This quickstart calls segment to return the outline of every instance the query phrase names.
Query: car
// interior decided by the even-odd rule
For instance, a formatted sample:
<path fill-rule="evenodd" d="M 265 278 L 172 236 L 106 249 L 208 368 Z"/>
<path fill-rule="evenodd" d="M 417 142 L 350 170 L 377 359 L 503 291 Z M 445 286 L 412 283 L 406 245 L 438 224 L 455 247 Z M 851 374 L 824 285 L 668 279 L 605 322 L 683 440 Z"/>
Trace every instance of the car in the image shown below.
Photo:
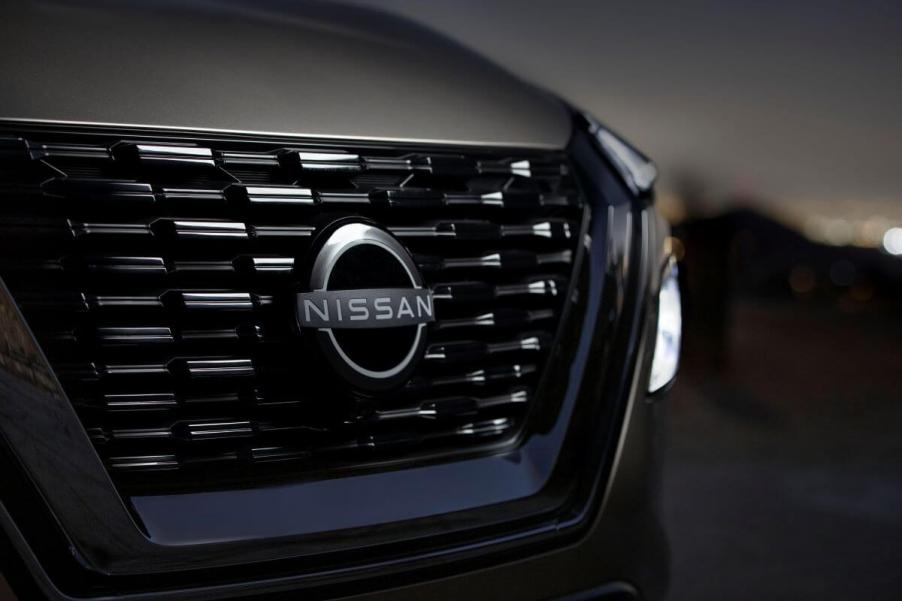
<path fill-rule="evenodd" d="M 378 11 L 322 2 L 107 2 L 100 0 L 34 0 L 6 7 L 0 59 L 5 88 L 0 100 L 0 426 L 2 590 L 18 599 L 660 599 L 666 591 L 669 553 L 658 510 L 664 395 L 676 372 L 681 324 L 679 291 L 667 224 L 654 206 L 655 165 L 597 119 L 432 31 Z"/>

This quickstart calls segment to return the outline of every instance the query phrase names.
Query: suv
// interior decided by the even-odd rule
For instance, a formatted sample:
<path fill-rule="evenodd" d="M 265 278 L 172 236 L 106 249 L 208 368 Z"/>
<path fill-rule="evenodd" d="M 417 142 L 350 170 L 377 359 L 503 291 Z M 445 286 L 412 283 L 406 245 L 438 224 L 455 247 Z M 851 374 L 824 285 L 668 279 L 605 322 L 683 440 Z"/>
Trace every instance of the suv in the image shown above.
<path fill-rule="evenodd" d="M 0 111 L 0 467 L 1 597 L 64 599 L 331 598 L 382 599 L 657 599 L 663 595 L 669 560 L 656 506 L 661 394 L 674 376 L 679 342 L 679 297 L 665 223 L 653 207 L 654 166 L 609 129 L 436 34 L 377 12 L 325 4 L 47 1 L 7 6 L 0 61 L 4 82 Z"/>

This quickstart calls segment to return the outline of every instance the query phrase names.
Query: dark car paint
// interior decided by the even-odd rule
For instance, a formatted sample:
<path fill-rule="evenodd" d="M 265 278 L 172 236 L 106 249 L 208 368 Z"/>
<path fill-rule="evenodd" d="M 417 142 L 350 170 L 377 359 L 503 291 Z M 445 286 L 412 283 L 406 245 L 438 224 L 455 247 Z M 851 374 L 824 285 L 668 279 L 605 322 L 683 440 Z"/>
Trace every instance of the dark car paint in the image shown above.
<path fill-rule="evenodd" d="M 569 139 L 571 119 L 559 100 L 526 84 L 464 48 L 428 30 L 376 11 L 321 2 L 280 2 L 275 0 L 203 2 L 156 0 L 133 2 L 69 0 L 31 0 L 5 5 L 0 30 L 0 72 L 5 80 L 0 98 L 0 118 L 131 125 L 334 138 L 415 141 L 463 144 L 563 148 Z"/>
<path fill-rule="evenodd" d="M 321 133 L 336 136 L 560 148 L 568 144 L 594 208 L 593 221 L 607 224 L 590 239 L 587 269 L 594 272 L 605 305 L 576 326 L 585 349 L 569 368 L 586 374 L 578 386 L 580 398 L 598 400 L 582 418 L 610 411 L 609 420 L 579 420 L 585 445 L 560 458 L 568 473 L 583 472 L 579 491 L 549 519 L 513 534 L 429 551 L 410 544 L 403 559 L 349 569 L 317 570 L 285 559 L 273 564 L 273 552 L 291 548 L 264 542 L 254 554 L 262 564 L 211 572 L 174 574 L 173 570 L 237 561 L 237 547 L 228 545 L 199 559 L 197 550 L 171 548 L 172 564 L 147 562 L 138 555 L 130 566 L 107 551 L 134 553 L 124 535 L 136 526 L 119 508 L 69 496 L 70 516 L 82 510 L 81 527 L 105 543 L 106 551 L 71 545 L 72 555 L 59 551 L 71 544 L 71 522 L 55 524 L 55 518 L 34 505 L 61 491 L 28 489 L 3 493 L 0 522 L 6 535 L 3 568 L 15 585 L 55 598 L 68 598 L 63 590 L 83 593 L 88 582 L 100 596 L 167 586 L 172 594 L 141 593 L 140 598 L 221 598 L 302 590 L 311 598 L 357 594 L 362 598 L 550 598 L 617 582 L 615 594 L 636 586 L 645 598 L 660 598 L 666 585 L 667 551 L 657 512 L 656 471 L 662 405 L 645 400 L 649 350 L 654 337 L 654 307 L 666 227 L 646 201 L 635 199 L 602 159 L 588 136 L 579 131 L 571 138 L 573 119 L 558 101 L 538 93 L 446 41 L 432 41 L 442 59 L 484 75 L 487 86 L 455 85 L 452 94 L 418 104 L 415 87 L 448 86 L 455 76 L 418 62 L 434 78 L 424 85 L 423 74 L 394 53 L 377 67 L 406 94 L 378 86 L 363 96 L 347 95 L 349 80 L 333 81 L 328 97 L 289 98 L 294 84 L 277 91 L 283 104 L 261 108 L 250 93 L 209 109 L 222 90 L 201 80 L 174 92 L 180 101 L 163 107 L 135 91 L 157 91 L 159 81 L 127 77 L 107 59 L 107 72 L 88 70 L 88 86 L 79 86 L 71 70 L 93 54 L 71 38 L 71 63 L 62 46 L 23 63 L 16 93 L 0 99 L 0 115 L 28 119 L 137 123 L 219 130 L 273 130 L 282 135 Z M 323 23 L 331 10 L 317 2 L 301 21 L 323 45 L 333 39 L 341 62 L 332 69 L 360 69 L 359 56 L 377 48 L 414 48 L 435 38 L 386 18 L 352 30 Z M 110 27 L 138 18 L 109 4 L 80 2 L 73 8 L 56 3 L 22 9 L 18 43 L 35 44 L 37 32 L 53 31 L 53 21 L 39 24 L 40 18 L 54 13 L 60 30 L 66 29 L 62 14 L 75 24 L 99 16 Z M 244 32 L 231 17 L 210 28 L 200 18 L 209 8 L 182 9 L 167 1 L 144 5 L 150 23 L 166 14 L 186 17 L 208 45 L 233 26 Z M 15 414 L 19 399 L 9 392 L 22 387 L 21 375 L 6 370 L 0 376 L 6 391 L 1 405 L 6 419 Z M 171 51 L 156 55 L 162 65 L 202 67 L 208 57 Z M 61 74 L 48 64 L 55 60 L 70 67 L 64 88 L 74 101 L 64 103 L 53 84 Z M 292 47 L 283 36 L 280 49 L 264 44 L 273 59 L 283 52 L 312 52 L 310 46 Z M 51 466 L 55 445 L 44 456 L 46 475 L 62 486 L 58 469 Z M 74 441 L 84 434 L 66 428 L 72 416 L 61 415 L 57 423 Z M 159 49 L 150 27 L 133 38 Z M 287 27 L 265 10 L 249 9 L 255 16 L 268 15 L 269 27 Z M 109 487 L 102 470 L 87 466 L 100 488 Z M 5 482 L 25 476 L 13 473 L 4 467 Z M 48 76 L 29 80 L 28 67 Z M 611 251 L 629 248 L 632 252 L 613 257 Z M 4 437 L 27 435 L 10 428 Z M 354 38 L 354 50 L 338 41 Z M 28 97 L 44 99 L 29 108 Z M 224 14 L 239 10 L 231 2 Z M 291 106 L 314 107 L 301 113 Z M 259 55 L 244 66 L 254 68 Z M 456 113 L 466 106 L 466 120 Z M 408 118 L 407 108 L 420 110 Z M 128 577 L 140 572 L 154 576 Z M 104 98 L 117 100 L 107 107 Z"/>

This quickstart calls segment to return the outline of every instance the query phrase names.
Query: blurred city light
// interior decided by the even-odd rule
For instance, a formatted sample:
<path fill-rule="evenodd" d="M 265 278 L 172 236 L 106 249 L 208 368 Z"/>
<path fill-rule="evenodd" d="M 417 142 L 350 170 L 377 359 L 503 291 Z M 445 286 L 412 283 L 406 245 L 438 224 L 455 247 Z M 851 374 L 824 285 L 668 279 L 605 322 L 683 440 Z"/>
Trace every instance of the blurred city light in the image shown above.
<path fill-rule="evenodd" d="M 902 228 L 898 227 L 893 227 L 886 231 L 883 237 L 883 248 L 889 253 L 897 256 L 902 255 Z"/>
<path fill-rule="evenodd" d="M 797 265 L 792 270 L 789 277 L 789 283 L 793 292 L 798 295 L 804 295 L 813 292 L 817 283 L 816 276 L 813 270 L 809 267 L 805 265 Z"/>

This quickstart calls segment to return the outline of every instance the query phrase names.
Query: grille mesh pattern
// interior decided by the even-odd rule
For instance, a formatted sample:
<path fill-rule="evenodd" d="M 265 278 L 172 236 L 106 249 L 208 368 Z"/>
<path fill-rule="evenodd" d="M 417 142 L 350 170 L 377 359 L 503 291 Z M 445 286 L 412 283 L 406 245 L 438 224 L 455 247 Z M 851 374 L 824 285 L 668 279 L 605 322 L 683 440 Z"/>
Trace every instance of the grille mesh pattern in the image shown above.
<path fill-rule="evenodd" d="M 267 473 L 285 476 L 336 466 L 406 458 L 423 451 L 459 451 L 510 436 L 522 425 L 555 334 L 578 237 L 582 205 L 563 154 L 467 152 L 382 146 L 298 146 L 275 142 L 124 138 L 109 134 L 39 133 L 0 135 L 0 236 L 2 277 L 20 305 L 99 452 L 119 484 L 159 487 L 225 478 L 245 479 Z M 294 330 L 293 293 L 299 285 L 294 263 L 301 260 L 318 228 L 350 214 L 367 217 L 388 228 L 409 248 L 435 298 L 437 321 L 429 326 L 427 352 L 412 378 L 402 388 L 369 398 L 325 383 L 305 333 Z"/>

